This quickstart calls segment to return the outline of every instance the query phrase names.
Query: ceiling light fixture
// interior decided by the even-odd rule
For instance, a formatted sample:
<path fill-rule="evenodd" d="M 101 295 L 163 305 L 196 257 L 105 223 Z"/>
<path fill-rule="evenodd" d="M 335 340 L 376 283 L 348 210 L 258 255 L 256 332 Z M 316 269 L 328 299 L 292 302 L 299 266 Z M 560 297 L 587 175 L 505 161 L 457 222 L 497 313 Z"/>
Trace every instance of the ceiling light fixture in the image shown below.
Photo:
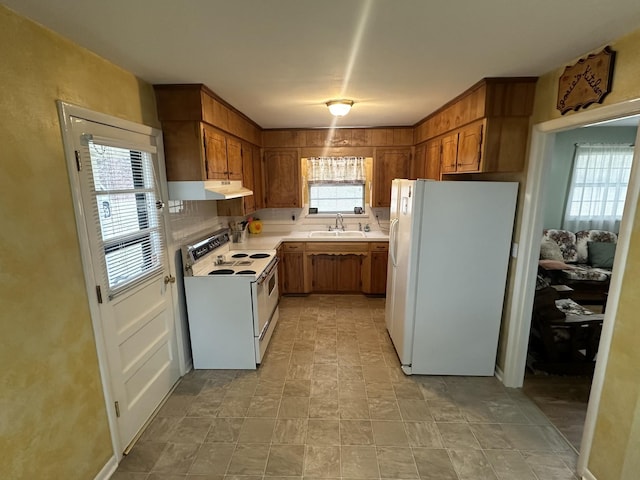
<path fill-rule="evenodd" d="M 326 104 L 329 109 L 330 113 L 335 116 L 340 117 L 344 116 L 349 113 L 350 110 L 354 103 L 354 102 L 350 100 L 346 100 L 332 100 L 327 102 Z"/>

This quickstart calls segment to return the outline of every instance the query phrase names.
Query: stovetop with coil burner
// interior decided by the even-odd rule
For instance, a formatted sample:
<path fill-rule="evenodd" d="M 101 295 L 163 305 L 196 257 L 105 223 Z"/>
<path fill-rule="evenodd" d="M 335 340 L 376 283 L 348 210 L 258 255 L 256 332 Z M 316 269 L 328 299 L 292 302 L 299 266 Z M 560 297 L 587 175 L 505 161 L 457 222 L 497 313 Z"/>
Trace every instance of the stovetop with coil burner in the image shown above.
<path fill-rule="evenodd" d="M 275 260 L 276 252 L 272 250 L 262 251 L 231 251 L 229 247 L 230 243 L 229 229 L 221 229 L 193 243 L 182 248 L 183 263 L 186 276 L 243 276 L 256 280 Z"/>

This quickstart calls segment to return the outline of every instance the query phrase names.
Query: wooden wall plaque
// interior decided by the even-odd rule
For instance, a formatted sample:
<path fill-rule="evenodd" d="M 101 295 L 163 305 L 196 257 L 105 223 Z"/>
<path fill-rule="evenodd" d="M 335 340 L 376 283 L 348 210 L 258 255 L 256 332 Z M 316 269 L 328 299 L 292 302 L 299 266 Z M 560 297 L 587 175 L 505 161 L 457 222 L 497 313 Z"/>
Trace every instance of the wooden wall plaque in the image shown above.
<path fill-rule="evenodd" d="M 581 108 L 585 108 L 594 103 L 602 103 L 605 97 L 611 90 L 615 53 L 608 45 L 600 52 L 581 59 L 573 65 L 566 67 L 559 79 L 557 109 L 563 114 L 571 110 L 577 110 Z"/>

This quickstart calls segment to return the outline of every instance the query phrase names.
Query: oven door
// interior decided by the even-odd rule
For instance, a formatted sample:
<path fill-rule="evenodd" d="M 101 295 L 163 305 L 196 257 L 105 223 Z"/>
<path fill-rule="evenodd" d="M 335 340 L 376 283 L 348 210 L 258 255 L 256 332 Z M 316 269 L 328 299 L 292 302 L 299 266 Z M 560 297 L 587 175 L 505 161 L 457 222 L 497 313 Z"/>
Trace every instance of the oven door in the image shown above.
<path fill-rule="evenodd" d="M 277 268 L 278 261 L 277 260 L 268 266 L 267 273 L 259 279 L 256 285 L 256 307 L 254 310 L 254 318 L 255 334 L 260 339 L 264 338 L 269 327 L 269 323 L 278 305 L 279 296 Z"/>

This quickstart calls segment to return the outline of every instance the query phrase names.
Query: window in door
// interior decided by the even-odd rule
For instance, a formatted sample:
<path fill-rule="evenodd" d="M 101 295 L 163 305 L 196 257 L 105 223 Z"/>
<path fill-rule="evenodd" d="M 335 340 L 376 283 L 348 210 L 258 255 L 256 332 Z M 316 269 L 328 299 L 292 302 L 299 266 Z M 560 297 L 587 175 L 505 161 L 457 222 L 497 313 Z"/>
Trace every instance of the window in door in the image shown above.
<path fill-rule="evenodd" d="M 91 162 L 91 192 L 93 197 L 96 216 L 99 220 L 99 233 L 105 257 L 105 265 L 109 286 L 109 295 L 113 297 L 127 288 L 152 275 L 161 273 L 163 269 L 163 254 L 162 217 L 160 213 L 151 152 L 106 145 L 90 139 L 88 145 Z"/>
<path fill-rule="evenodd" d="M 622 217 L 633 157 L 633 147 L 628 145 L 582 144 L 576 144 L 573 169 L 569 189 L 563 225 L 564 229 L 575 231 L 591 229 L 599 229 L 617 232 Z"/>

